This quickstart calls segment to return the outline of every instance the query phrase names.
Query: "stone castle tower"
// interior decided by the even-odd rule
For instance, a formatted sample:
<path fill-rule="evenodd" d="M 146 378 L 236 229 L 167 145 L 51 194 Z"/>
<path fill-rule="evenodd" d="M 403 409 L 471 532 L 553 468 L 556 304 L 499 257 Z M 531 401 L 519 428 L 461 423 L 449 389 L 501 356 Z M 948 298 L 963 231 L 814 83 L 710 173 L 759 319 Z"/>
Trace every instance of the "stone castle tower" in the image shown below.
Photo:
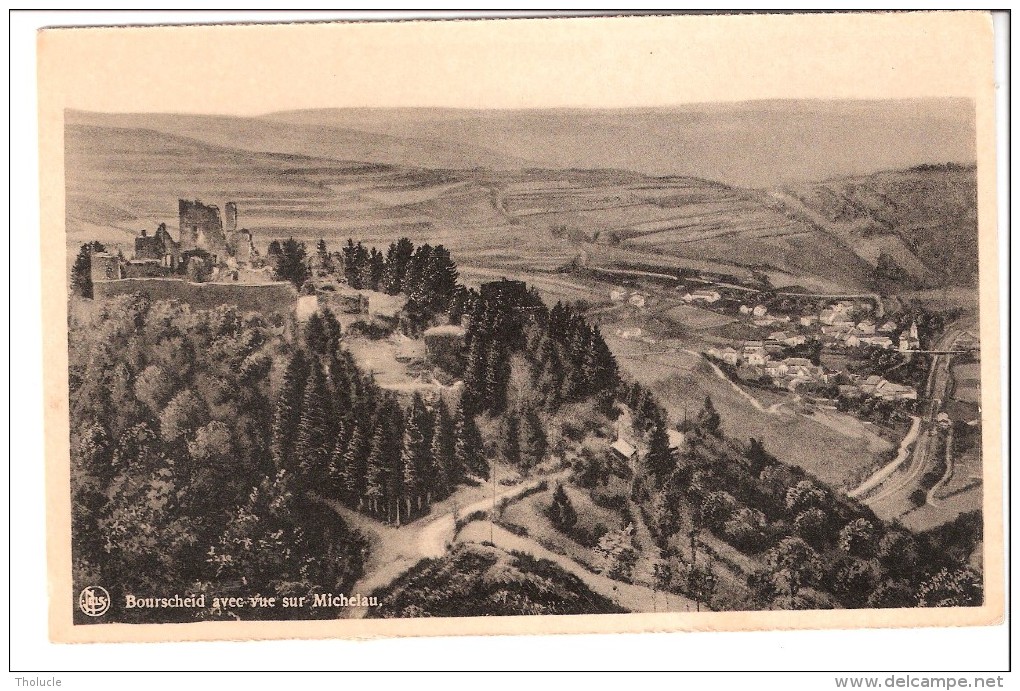
<path fill-rule="evenodd" d="M 222 254 L 226 252 L 226 239 L 218 205 L 206 205 L 199 201 L 179 200 L 179 240 L 182 251 L 197 250 L 203 250 L 215 255 Z M 236 205 L 235 208 L 235 222 L 236 220 Z"/>

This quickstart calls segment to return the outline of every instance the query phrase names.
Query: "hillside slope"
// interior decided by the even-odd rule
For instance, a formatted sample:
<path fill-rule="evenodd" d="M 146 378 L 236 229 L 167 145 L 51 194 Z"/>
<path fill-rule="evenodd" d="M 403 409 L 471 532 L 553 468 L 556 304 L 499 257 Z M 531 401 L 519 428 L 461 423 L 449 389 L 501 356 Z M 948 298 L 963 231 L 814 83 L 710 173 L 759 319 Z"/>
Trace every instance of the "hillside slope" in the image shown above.
<path fill-rule="evenodd" d="M 186 137 L 202 143 L 260 153 L 266 152 L 432 168 L 472 168 L 515 169 L 536 164 L 532 161 L 487 148 L 483 143 L 473 144 L 457 138 L 436 139 L 426 135 L 418 136 L 406 129 L 388 133 L 365 131 L 326 122 L 299 123 L 252 117 L 156 113 L 130 114 L 111 114 L 69 110 L 65 117 L 65 125 L 100 126 L 150 130 L 173 136 Z"/>
<path fill-rule="evenodd" d="M 685 266 L 736 275 L 765 270 L 776 285 L 797 284 L 824 290 L 869 288 L 877 255 L 860 238 L 873 236 L 886 245 L 899 240 L 906 248 L 893 254 L 900 259 L 918 254 L 922 274 L 939 261 L 938 244 L 925 238 L 945 227 L 964 229 L 965 205 L 928 205 L 913 224 L 906 224 L 916 193 L 909 183 L 881 188 L 887 207 L 869 207 L 869 226 L 859 229 L 860 221 L 845 222 L 824 204 L 823 186 L 807 186 L 775 195 L 691 177 L 651 176 L 631 171 L 523 168 L 518 170 L 430 168 L 341 158 L 343 145 L 323 140 L 320 155 L 250 150 L 256 139 L 239 148 L 144 128 L 69 124 L 65 129 L 67 239 L 73 244 L 95 239 L 127 249 L 138 230 L 163 222 L 176 229 L 177 198 L 197 198 L 209 203 L 238 202 L 242 225 L 256 231 L 256 241 L 263 245 L 277 236 L 334 242 L 352 236 L 370 243 L 386 243 L 404 234 L 415 241 L 441 242 L 458 252 L 466 266 L 548 272 L 583 253 L 594 263 L 638 262 L 663 267 Z M 863 195 L 869 186 L 846 182 L 837 193 Z M 871 231 L 879 217 L 894 230 Z M 957 184 L 955 173 L 944 180 L 944 191 Z M 912 174 L 923 190 L 927 171 Z M 243 138 L 244 126 L 230 137 Z M 941 250 L 951 256 L 952 245 Z"/>
<path fill-rule="evenodd" d="M 579 108 L 515 110 L 478 110 L 407 108 L 305 110 L 270 114 L 264 119 L 296 125 L 326 125 L 373 133 L 471 145 L 534 161 L 535 166 L 549 168 L 622 168 L 653 176 L 676 175 L 706 178 L 741 187 L 769 188 L 939 161 L 974 162 L 974 104 L 966 99 L 915 99 L 874 101 L 772 100 L 731 103 L 702 103 L 657 107 L 620 109 Z"/>
<path fill-rule="evenodd" d="M 886 254 L 920 286 L 950 285 L 973 285 L 977 280 L 978 262 L 977 194 L 976 167 L 948 164 L 918 166 L 913 168 L 838 179 L 790 188 L 777 193 L 777 197 L 793 217 L 816 226 L 854 249 L 860 257 L 873 266 L 882 254 Z"/>

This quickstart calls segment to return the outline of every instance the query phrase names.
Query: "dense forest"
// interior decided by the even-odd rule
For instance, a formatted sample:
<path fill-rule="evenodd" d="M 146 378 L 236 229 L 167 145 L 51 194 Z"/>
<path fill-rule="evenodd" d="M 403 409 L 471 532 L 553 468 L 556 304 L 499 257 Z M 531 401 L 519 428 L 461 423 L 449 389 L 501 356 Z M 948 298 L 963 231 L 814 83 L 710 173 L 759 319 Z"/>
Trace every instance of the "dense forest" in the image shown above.
<path fill-rule="evenodd" d="M 466 321 L 465 388 L 454 411 L 440 398 L 427 402 L 416 393 L 406 406 L 361 371 L 343 344 L 340 323 L 327 308 L 300 325 L 231 309 L 195 310 L 175 302 L 154 302 L 138 295 L 97 302 L 75 300 L 69 318 L 74 576 L 76 589 L 90 583 L 116 584 L 111 593 L 118 603 L 126 593 L 151 595 L 180 592 L 282 596 L 345 589 L 360 576 L 367 543 L 320 500 L 329 498 L 396 525 L 421 515 L 463 481 L 488 475 L 489 464 L 478 426 L 479 416 L 500 426 L 500 458 L 524 470 L 540 461 L 547 447 L 540 411 L 616 387 L 616 365 L 599 333 L 562 304 L 548 311 L 535 293 L 512 281 L 486 285 L 482 291 L 466 290 L 456 282 L 456 269 L 444 247 L 414 246 L 404 238 L 385 253 L 381 273 L 370 264 L 383 254 L 349 243 L 342 256 L 344 276 L 353 283 L 366 256 L 369 286 L 377 278 L 388 292 L 407 290 L 408 308 L 422 325 Z M 551 396 L 511 397 L 512 362 L 517 368 L 529 342 L 536 345 L 524 376 L 555 381 Z M 289 240 L 274 244 L 272 251 L 300 259 L 305 277 L 311 273 L 302 245 Z M 114 612 L 119 621 L 144 621 L 141 611 Z M 214 612 L 213 616 L 245 616 L 244 612 Z M 528 340 L 509 338 L 524 329 Z"/>
<path fill-rule="evenodd" d="M 496 459 L 525 475 L 561 450 L 550 437 L 554 420 L 561 431 L 610 422 L 627 410 L 644 449 L 632 480 L 631 496 L 663 554 L 655 575 L 660 585 L 715 607 L 788 608 L 970 605 L 981 603 L 981 574 L 969 565 L 981 529 L 980 516 L 969 515 L 921 536 L 878 520 L 869 510 L 772 456 L 754 438 L 746 444 L 721 436 L 719 414 L 708 400 L 699 415 L 678 425 L 687 440 L 681 451 L 670 445 L 670 420 L 648 389 L 624 380 L 601 334 L 574 304 L 547 305 L 521 281 L 498 280 L 473 289 L 459 284 L 456 265 L 445 248 L 401 239 L 382 252 L 351 241 L 334 254 L 321 241 L 312 253 L 292 239 L 271 245 L 277 274 L 305 290 L 313 276 L 337 276 L 352 287 L 405 296 L 400 326 L 413 337 L 432 325 L 459 324 L 465 328 L 456 401 L 416 393 L 402 398 L 380 386 L 355 363 L 338 317 L 323 307 L 304 322 L 223 308 L 204 310 L 136 295 L 96 301 L 72 297 L 69 324 L 74 592 L 89 584 L 106 583 L 116 604 L 128 593 L 143 596 L 183 593 L 279 597 L 345 591 L 362 576 L 369 543 L 330 506 L 331 501 L 395 526 L 416 520 L 459 487 L 487 479 Z M 535 612 L 576 612 L 590 596 L 568 578 L 520 554 L 511 566 L 545 573 L 548 589 L 519 595 Z M 728 603 L 718 598 L 712 562 L 703 552 L 707 535 L 728 545 L 759 565 Z M 129 622 L 251 617 L 253 610 L 117 610 L 110 617 Z M 608 455 L 573 459 L 575 484 L 594 489 L 622 470 Z M 419 574 L 447 574 L 463 565 L 480 578 L 503 558 L 467 550 L 430 565 Z M 559 530 L 570 531 L 577 517 L 561 487 L 548 514 Z M 391 590 L 383 617 L 416 610 L 408 581 Z M 629 538 L 619 531 L 590 538 L 614 565 Z M 76 273 L 79 295 L 86 295 L 85 247 Z M 258 610 L 258 616 L 295 616 L 285 609 Z M 494 602 L 506 595 L 497 587 L 478 602 Z M 549 592 L 563 593 L 563 602 L 549 601 Z M 609 565 L 603 572 L 627 579 Z M 597 611 L 615 611 L 600 601 Z"/>
<path fill-rule="evenodd" d="M 705 569 L 706 554 L 701 554 L 702 566 L 697 568 L 703 530 L 760 564 L 747 578 L 748 600 L 743 606 L 758 609 L 796 609 L 850 607 L 972 606 L 982 603 L 982 577 L 971 565 L 972 554 L 982 538 L 981 514 L 970 513 L 927 533 L 916 535 L 899 526 L 883 523 L 867 507 L 836 492 L 798 468 L 778 461 L 755 438 L 744 444 L 720 434 L 720 417 L 709 398 L 699 415 L 680 424 L 686 439 L 684 451 L 670 453 L 666 443 L 666 415 L 644 388 L 634 384 L 625 398 L 647 432 L 649 446 L 635 483 L 635 496 L 665 556 L 664 586 L 697 597 L 700 584 L 709 576 Z"/>

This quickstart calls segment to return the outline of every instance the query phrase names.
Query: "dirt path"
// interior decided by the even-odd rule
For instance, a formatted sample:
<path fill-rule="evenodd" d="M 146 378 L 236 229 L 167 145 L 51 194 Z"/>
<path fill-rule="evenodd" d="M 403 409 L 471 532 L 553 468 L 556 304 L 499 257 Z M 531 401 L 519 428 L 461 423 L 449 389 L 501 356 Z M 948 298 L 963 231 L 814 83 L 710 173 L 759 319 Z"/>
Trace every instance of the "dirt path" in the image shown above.
<path fill-rule="evenodd" d="M 347 522 L 367 536 L 372 544 L 365 566 L 365 572 L 352 588 L 352 593 L 366 595 L 387 586 L 408 571 L 422 559 L 442 557 L 454 542 L 458 519 L 480 511 L 489 511 L 494 504 L 513 499 L 560 475 L 552 474 L 493 493 L 489 482 L 490 493 L 464 506 L 453 506 L 431 518 L 426 517 L 398 528 L 381 522 L 349 508 L 338 502 L 320 497 L 315 498 L 334 510 Z M 344 609 L 345 618 L 364 618 L 367 613 L 367 606 Z"/>
<path fill-rule="evenodd" d="M 879 516 L 885 519 L 897 518 L 916 509 L 910 502 L 909 496 L 930 466 L 932 450 L 938 446 L 935 442 L 937 415 L 942 409 L 950 379 L 951 355 L 937 354 L 933 358 L 926 384 L 925 391 L 928 402 L 921 418 L 918 436 L 906 468 L 894 469 L 879 486 L 879 490 L 875 495 L 864 500 Z M 948 329 L 933 349 L 939 351 L 950 351 L 962 332 L 959 328 Z M 926 492 L 925 506 L 933 498 L 932 492 Z"/>
<path fill-rule="evenodd" d="M 920 430 L 921 418 L 917 416 L 912 416 L 912 424 L 905 437 L 901 440 L 898 453 L 894 460 L 876 472 L 855 489 L 847 493 L 850 498 L 857 498 L 872 490 L 882 483 L 906 461 L 909 456 L 909 450 L 916 440 Z"/>
<path fill-rule="evenodd" d="M 726 376 L 724 372 L 713 362 L 706 360 L 717 376 L 727 382 L 730 386 L 750 403 L 758 411 L 773 415 L 778 415 L 778 411 L 774 411 L 767 409 L 753 396 L 747 392 Z"/>
<path fill-rule="evenodd" d="M 693 601 L 676 594 L 653 590 L 643 585 L 623 583 L 589 571 L 573 560 L 544 548 L 533 540 L 515 535 L 495 525 L 492 529 L 492 542 L 499 548 L 521 552 L 536 558 L 549 560 L 581 580 L 591 590 L 613 601 L 632 612 L 677 611 L 695 611 L 696 607 Z M 460 542 L 488 542 L 490 538 L 490 526 L 475 521 L 463 528 L 456 538 Z"/>

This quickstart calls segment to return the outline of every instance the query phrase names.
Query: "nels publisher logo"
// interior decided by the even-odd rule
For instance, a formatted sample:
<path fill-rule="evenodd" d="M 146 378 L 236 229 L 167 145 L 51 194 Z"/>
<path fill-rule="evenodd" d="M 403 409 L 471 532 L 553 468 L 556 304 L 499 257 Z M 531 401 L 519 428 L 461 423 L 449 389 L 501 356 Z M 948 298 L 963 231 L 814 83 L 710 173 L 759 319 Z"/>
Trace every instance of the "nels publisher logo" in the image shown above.
<path fill-rule="evenodd" d="M 83 589 L 79 596 L 79 606 L 82 612 L 88 616 L 93 617 L 99 617 L 106 613 L 110 607 L 111 601 L 110 595 L 103 587 L 97 586 L 90 586 Z"/>

